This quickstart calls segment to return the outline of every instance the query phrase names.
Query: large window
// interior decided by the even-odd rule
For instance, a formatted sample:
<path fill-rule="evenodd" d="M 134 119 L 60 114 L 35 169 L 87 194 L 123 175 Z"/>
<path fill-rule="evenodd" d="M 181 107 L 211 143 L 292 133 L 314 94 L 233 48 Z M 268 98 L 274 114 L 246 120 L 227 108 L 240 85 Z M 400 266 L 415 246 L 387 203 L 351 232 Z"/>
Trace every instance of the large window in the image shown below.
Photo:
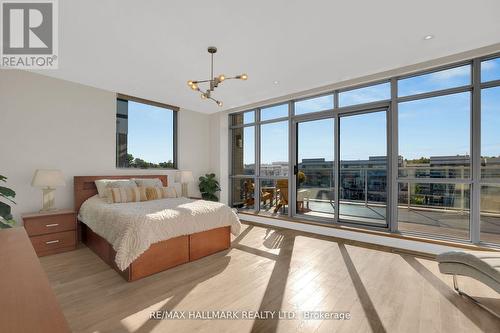
<path fill-rule="evenodd" d="M 295 102 L 295 108 L 294 106 L 295 115 L 299 115 L 317 112 L 321 111 L 330 110 L 334 108 L 334 102 L 333 93 L 328 95 L 311 98 L 306 99 Z"/>
<path fill-rule="evenodd" d="M 481 180 L 480 203 L 480 238 L 482 242 L 500 244 L 500 85 L 498 82 L 496 85 L 484 87 L 481 92 Z M 500 58 L 481 62 L 481 78 L 483 82 L 486 82 L 500 79 Z"/>
<path fill-rule="evenodd" d="M 288 176 L 288 121 L 283 121 L 281 122 L 261 124 L 261 130 L 260 149 L 261 153 L 260 164 L 260 176 Z"/>
<path fill-rule="evenodd" d="M 399 122 L 399 155 L 403 158 L 402 163 L 399 167 L 399 177 L 410 178 L 470 178 L 470 92 L 448 95 L 400 103 L 398 116 Z"/>
<path fill-rule="evenodd" d="M 471 92 L 464 88 L 467 91 L 452 94 L 436 92 L 435 96 L 413 99 L 398 104 L 398 143 L 400 160 L 398 162 L 398 229 L 404 232 L 423 233 L 440 237 L 470 239 L 470 229 L 471 143 Z M 403 79 L 398 82 L 399 96 L 407 96 L 469 85 L 471 81 L 471 65 L 457 67 Z"/>
<path fill-rule="evenodd" d="M 419 236 L 476 243 L 500 245 L 500 58 L 496 54 L 420 72 L 326 92 L 321 95 L 298 99 L 241 112 L 230 115 L 232 165 L 231 169 L 232 205 L 240 209 L 251 209 L 259 214 L 288 216 L 302 222 L 311 220 L 315 223 L 354 225 Z"/>
<path fill-rule="evenodd" d="M 424 93 L 433 91 L 440 90 L 468 85 L 471 83 L 471 65 L 463 65 L 465 66 L 456 67 L 427 74 L 409 77 L 398 81 L 398 96 L 406 96 Z"/>
<path fill-rule="evenodd" d="M 347 220 L 352 223 L 373 224 L 386 224 L 387 182 L 387 156 L 386 111 L 374 112 L 344 116 L 340 117 L 340 182 L 339 211 L 341 219 Z"/>
<path fill-rule="evenodd" d="M 375 85 L 343 91 L 339 92 L 339 106 L 341 107 L 354 105 L 390 99 L 390 86 L 389 81 L 388 82 Z"/>
<path fill-rule="evenodd" d="M 232 156 L 232 175 L 253 175 L 255 172 L 255 129 L 254 125 L 249 127 L 244 127 L 233 130 L 232 135 L 232 145 L 233 149 Z"/>
<path fill-rule="evenodd" d="M 175 107 L 171 107 L 157 103 L 127 97 L 119 96 L 117 100 L 116 141 L 116 159 L 117 167 L 122 168 L 139 168 L 143 169 L 154 168 L 176 168 L 176 126 L 177 110 Z"/>

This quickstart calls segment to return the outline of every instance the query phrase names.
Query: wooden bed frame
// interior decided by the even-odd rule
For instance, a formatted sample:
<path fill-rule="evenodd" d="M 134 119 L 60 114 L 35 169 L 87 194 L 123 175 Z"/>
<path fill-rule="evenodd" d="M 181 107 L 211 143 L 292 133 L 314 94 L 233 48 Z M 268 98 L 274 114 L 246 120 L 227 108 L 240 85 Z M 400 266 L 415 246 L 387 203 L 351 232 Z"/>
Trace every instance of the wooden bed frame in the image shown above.
<path fill-rule="evenodd" d="M 95 233 L 83 223 L 78 220 L 82 242 L 94 252 L 105 262 L 113 268 L 128 281 L 134 281 L 170 268 L 182 264 L 228 249 L 230 246 L 230 226 L 222 227 L 188 235 L 170 239 L 153 244 L 124 271 L 120 271 L 115 263 L 115 259 L 116 253 L 112 246 L 103 238 Z M 78 212 L 83 202 L 98 193 L 95 184 L 95 180 L 103 179 L 160 178 L 164 186 L 168 186 L 168 179 L 166 175 L 136 175 L 132 176 L 74 176 L 74 187 L 75 209 Z"/>

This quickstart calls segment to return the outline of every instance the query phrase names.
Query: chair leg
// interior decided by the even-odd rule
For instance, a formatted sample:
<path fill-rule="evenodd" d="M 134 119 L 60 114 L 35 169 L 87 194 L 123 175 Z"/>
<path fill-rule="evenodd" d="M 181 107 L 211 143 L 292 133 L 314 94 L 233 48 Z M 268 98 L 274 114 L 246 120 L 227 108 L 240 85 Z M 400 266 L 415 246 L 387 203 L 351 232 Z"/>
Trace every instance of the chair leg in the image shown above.
<path fill-rule="evenodd" d="M 475 298 L 469 295 L 460 289 L 458 283 L 458 278 L 456 274 L 454 274 L 453 277 L 453 286 L 455 290 L 459 295 L 464 297 L 468 299 L 488 312 L 498 318 L 500 318 L 500 314 L 491 309 L 485 305 L 481 303 Z"/>

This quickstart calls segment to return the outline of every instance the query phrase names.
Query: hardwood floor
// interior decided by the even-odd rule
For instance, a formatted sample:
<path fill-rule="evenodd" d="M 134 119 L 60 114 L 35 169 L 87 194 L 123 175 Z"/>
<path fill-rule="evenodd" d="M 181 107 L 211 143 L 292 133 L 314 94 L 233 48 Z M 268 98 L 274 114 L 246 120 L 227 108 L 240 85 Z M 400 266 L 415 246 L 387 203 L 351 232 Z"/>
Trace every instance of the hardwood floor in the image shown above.
<path fill-rule="evenodd" d="M 399 254 L 337 242 L 330 238 L 311 235 L 291 230 L 274 229 L 244 224 L 242 234 L 234 240 L 232 249 L 169 270 L 129 284 L 84 246 L 74 251 L 41 258 L 42 263 L 71 328 L 77 332 L 338 332 L 498 332 L 500 320 L 453 292 L 451 277 L 440 274 L 436 262 L 406 254 Z M 296 311 L 297 319 L 281 320 L 149 320 L 150 313 L 157 310 L 196 311 L 258 311 L 275 310 Z M 500 310 L 499 295 L 474 281 L 463 278 L 459 281 L 466 291 L 482 297 Z M 303 311 L 349 311 L 351 320 L 303 320 Z"/>

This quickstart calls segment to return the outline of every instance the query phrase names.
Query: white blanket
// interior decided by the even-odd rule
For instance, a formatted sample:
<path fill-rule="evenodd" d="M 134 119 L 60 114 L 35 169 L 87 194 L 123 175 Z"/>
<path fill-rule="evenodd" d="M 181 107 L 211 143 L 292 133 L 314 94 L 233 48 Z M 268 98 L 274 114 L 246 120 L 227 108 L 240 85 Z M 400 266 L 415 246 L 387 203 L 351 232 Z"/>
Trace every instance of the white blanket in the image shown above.
<path fill-rule="evenodd" d="M 90 229 L 108 241 L 117 253 L 115 260 L 119 269 L 124 270 L 153 244 L 162 241 L 184 235 L 200 232 L 225 226 L 230 226 L 232 234 L 236 236 L 240 233 L 241 225 L 237 214 L 229 207 L 221 203 L 183 198 L 173 198 L 141 202 L 108 204 L 96 195 L 85 201 L 79 210 L 79 220 L 86 224 Z"/>

